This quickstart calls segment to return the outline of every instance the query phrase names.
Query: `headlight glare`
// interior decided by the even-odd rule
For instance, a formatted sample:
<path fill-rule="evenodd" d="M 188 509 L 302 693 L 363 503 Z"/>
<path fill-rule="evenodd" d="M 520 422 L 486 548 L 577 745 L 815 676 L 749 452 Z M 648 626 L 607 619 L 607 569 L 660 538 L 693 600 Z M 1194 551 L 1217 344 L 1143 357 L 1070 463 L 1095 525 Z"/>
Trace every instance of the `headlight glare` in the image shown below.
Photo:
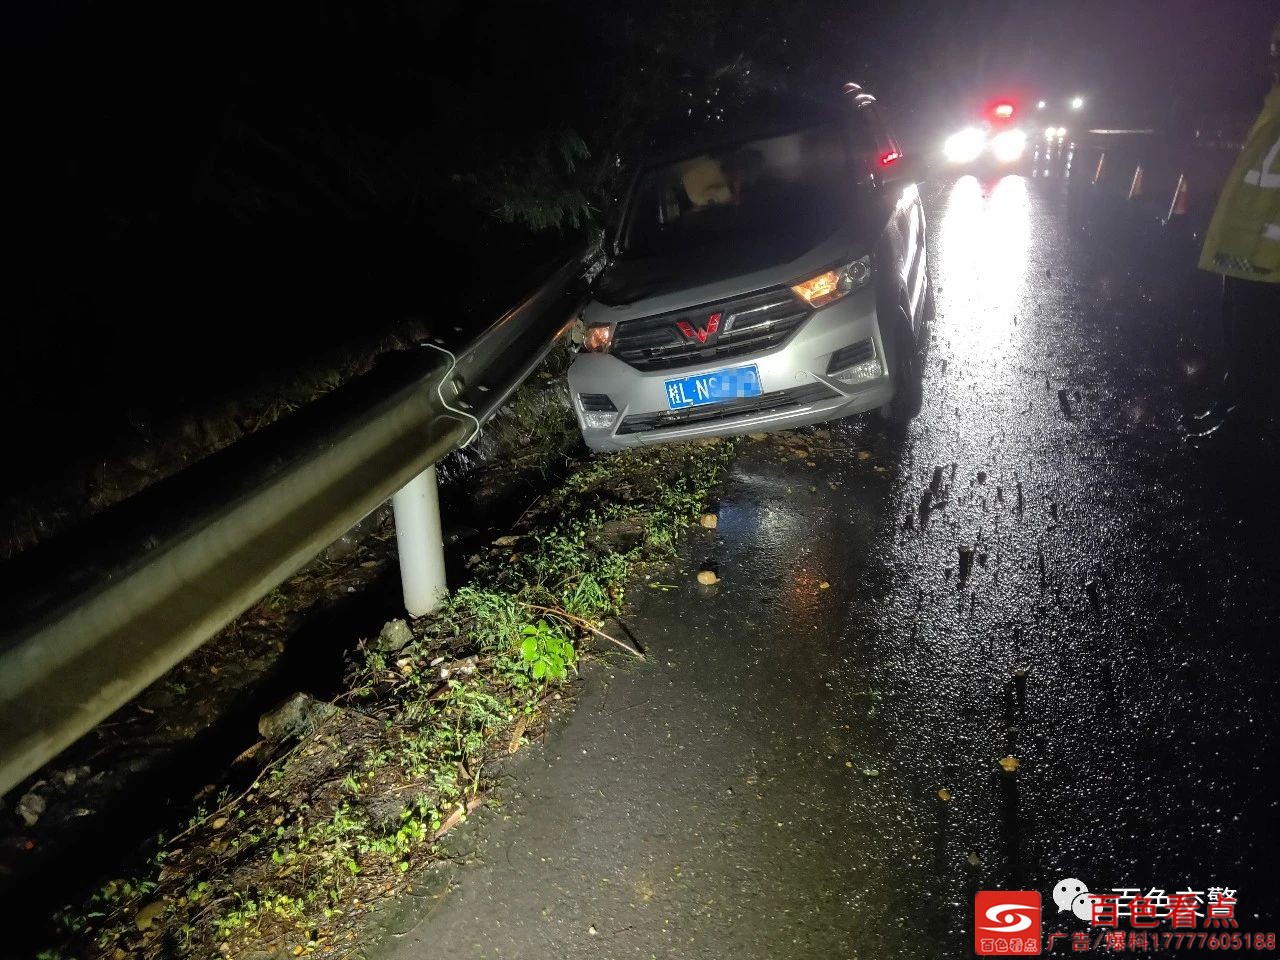
<path fill-rule="evenodd" d="M 947 160 L 954 163 L 966 163 L 975 160 L 981 153 L 985 144 L 985 137 L 982 131 L 974 127 L 969 127 L 952 135 L 945 141 L 943 149 Z"/>
<path fill-rule="evenodd" d="M 996 135 L 992 140 L 992 152 L 996 160 L 1003 163 L 1011 162 L 1020 158 L 1024 151 L 1026 143 L 1026 134 L 1020 130 L 1007 130 Z"/>

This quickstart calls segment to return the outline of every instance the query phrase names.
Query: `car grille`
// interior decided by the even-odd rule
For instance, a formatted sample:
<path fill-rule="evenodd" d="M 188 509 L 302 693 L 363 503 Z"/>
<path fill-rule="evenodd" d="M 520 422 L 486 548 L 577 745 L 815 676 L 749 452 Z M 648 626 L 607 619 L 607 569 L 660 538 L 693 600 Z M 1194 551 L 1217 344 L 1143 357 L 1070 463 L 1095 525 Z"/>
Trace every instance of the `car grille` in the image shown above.
<path fill-rule="evenodd" d="M 735 357 L 772 348 L 780 344 L 808 318 L 812 310 L 785 288 L 775 288 L 755 294 L 655 316 L 620 322 L 615 330 L 612 354 L 635 368 L 643 370 L 670 369 Z M 706 329 L 709 316 L 719 313 L 719 330 L 704 344 L 682 334 L 678 325 L 683 321 L 695 330 Z"/>
<path fill-rule="evenodd" d="M 767 393 L 757 396 L 680 410 L 629 416 L 625 418 L 617 430 L 617 434 L 630 434 L 723 421 L 750 414 L 778 411 L 812 404 L 837 396 L 836 392 L 822 383 L 814 383 L 801 387 Z"/>

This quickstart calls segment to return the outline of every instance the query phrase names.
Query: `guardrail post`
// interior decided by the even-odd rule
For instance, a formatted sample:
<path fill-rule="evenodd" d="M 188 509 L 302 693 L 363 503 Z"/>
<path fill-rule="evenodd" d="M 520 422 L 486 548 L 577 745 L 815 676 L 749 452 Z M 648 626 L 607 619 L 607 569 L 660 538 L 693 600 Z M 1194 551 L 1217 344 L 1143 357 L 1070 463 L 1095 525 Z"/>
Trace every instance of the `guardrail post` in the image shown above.
<path fill-rule="evenodd" d="M 447 595 L 442 529 L 435 467 L 430 466 L 393 495 L 392 501 L 405 609 L 412 617 L 422 616 L 435 610 Z"/>

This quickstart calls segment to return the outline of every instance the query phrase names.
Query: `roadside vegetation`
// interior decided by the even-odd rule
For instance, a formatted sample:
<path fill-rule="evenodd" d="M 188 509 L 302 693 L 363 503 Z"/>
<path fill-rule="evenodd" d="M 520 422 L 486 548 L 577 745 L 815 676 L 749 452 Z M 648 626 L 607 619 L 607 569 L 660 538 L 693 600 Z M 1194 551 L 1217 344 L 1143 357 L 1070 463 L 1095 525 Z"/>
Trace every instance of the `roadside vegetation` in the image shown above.
<path fill-rule="evenodd" d="M 345 693 L 325 704 L 299 696 L 293 737 L 256 743 L 241 761 L 255 772 L 198 809 L 178 834 L 156 840 L 149 860 L 132 877 L 111 879 L 85 903 L 69 907 L 60 916 L 66 942 L 41 958 L 347 956 L 360 942 L 369 910 L 413 882 L 417 872 L 440 856 L 438 841 L 486 799 L 501 760 L 540 735 L 557 706 L 565 703 L 590 637 L 609 650 L 628 644 L 603 632 L 606 618 L 619 611 L 644 568 L 673 560 L 682 532 L 696 521 L 735 447 L 731 441 L 653 449 L 581 462 L 527 513 L 515 531 L 469 559 L 469 581 L 452 594 L 441 612 L 407 625 L 393 623 L 365 644 L 349 668 Z"/>

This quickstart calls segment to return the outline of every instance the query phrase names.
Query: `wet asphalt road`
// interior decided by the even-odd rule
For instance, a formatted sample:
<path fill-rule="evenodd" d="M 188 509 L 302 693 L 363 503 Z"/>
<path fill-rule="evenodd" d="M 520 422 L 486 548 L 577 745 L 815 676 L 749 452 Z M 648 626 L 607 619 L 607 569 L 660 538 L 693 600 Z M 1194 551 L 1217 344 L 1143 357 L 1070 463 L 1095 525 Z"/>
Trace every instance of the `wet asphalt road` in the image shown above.
<path fill-rule="evenodd" d="M 589 666 L 576 710 L 512 763 L 503 807 L 485 811 L 452 840 L 459 857 L 395 923 L 380 958 L 973 957 L 973 893 L 982 888 L 1041 892 L 1046 935 L 1086 926 L 1052 905 L 1051 887 L 1067 876 L 1097 890 L 1237 890 L 1239 932 L 1280 931 L 1273 867 L 1277 851 L 1277 512 L 1274 458 L 1248 445 L 1192 452 L 1178 418 L 1199 403 L 1214 372 L 1215 284 L 1192 269 L 1195 248 L 1184 224 L 1165 231 L 1054 177 L 934 182 L 927 196 L 938 310 L 925 376 L 925 407 L 904 441 L 891 439 L 869 420 L 846 420 L 822 435 L 748 445 L 722 492 L 719 529 L 692 533 L 684 566 L 662 576 L 674 589 L 637 589 L 628 625 L 650 654 L 647 666 L 606 657 Z M 691 575 L 707 557 L 720 565 L 721 584 L 699 588 Z M 960 551 L 971 547 L 973 567 L 962 581 Z M 920 507 L 938 467 L 941 478 L 926 510 Z M 999 770 L 1006 755 L 1021 761 L 1013 776 Z"/>

